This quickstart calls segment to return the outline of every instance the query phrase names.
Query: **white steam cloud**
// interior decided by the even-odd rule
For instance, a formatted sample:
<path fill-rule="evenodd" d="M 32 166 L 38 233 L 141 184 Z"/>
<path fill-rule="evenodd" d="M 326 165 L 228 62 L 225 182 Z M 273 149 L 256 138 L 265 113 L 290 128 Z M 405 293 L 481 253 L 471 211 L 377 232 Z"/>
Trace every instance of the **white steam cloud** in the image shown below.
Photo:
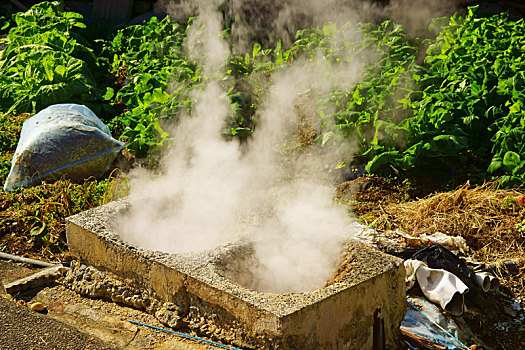
<path fill-rule="evenodd" d="M 163 174 L 155 177 L 136 171 L 132 176 L 132 187 L 139 198 L 120 221 L 119 228 L 122 238 L 145 248 L 173 253 L 190 252 L 211 249 L 223 244 L 245 240 L 253 243 L 254 255 L 250 265 L 244 267 L 255 279 L 250 286 L 259 290 L 279 293 L 300 292 L 322 287 L 335 271 L 344 241 L 352 238 L 355 226 L 346 209 L 333 202 L 333 187 L 327 177 L 325 165 L 331 161 L 330 155 L 313 146 L 301 153 L 288 154 L 282 148 L 293 136 L 298 118 L 297 105 L 304 99 L 313 99 L 311 91 L 322 94 L 333 88 L 347 88 L 358 82 L 365 63 L 364 59 L 334 64 L 323 61 L 322 56 L 312 61 L 297 61 L 292 65 L 273 74 L 267 98 L 259 112 L 260 119 L 253 137 L 244 146 L 235 140 L 228 142 L 219 135 L 230 110 L 230 103 L 221 82 L 225 74 L 221 70 L 230 53 L 228 44 L 219 36 L 222 26 L 222 14 L 216 10 L 220 2 L 203 0 L 198 2 L 179 2 L 170 5 L 171 10 L 179 13 L 197 4 L 199 16 L 189 32 L 186 47 L 188 55 L 198 61 L 208 79 L 205 87 L 194 94 L 196 102 L 191 116 L 183 116 L 173 132 L 175 146 L 163 159 Z M 346 22 L 358 15 L 348 6 L 343 9 L 336 6 L 339 0 L 319 1 L 310 0 L 305 2 L 287 1 L 272 19 L 272 25 L 283 30 L 298 13 L 299 8 L 316 24 L 326 20 Z M 345 33 L 344 40 L 362 40 L 356 32 Z M 245 36 L 244 29 L 238 27 L 241 36 Z M 238 20 L 241 26 L 247 23 Z"/>

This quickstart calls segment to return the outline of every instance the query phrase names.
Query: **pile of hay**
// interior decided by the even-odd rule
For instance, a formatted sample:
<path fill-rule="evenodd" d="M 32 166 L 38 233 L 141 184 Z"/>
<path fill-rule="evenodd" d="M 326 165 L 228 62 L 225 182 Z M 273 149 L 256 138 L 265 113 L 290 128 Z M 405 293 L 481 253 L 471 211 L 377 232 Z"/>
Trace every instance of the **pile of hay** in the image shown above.
<path fill-rule="evenodd" d="M 424 199 L 398 204 L 391 203 L 384 208 L 382 214 L 376 221 L 376 228 L 385 230 L 400 229 L 404 232 L 413 236 L 441 232 L 453 236 L 459 236 L 464 237 L 470 247 L 478 257 L 489 256 L 491 260 L 502 258 L 506 260 L 525 257 L 525 202 L 524 194 L 513 190 L 498 189 L 494 183 L 472 188 L 467 184 L 454 191 L 434 194 Z"/>
<path fill-rule="evenodd" d="M 381 214 L 375 221 L 375 227 L 380 230 L 389 230 L 398 229 L 412 236 L 441 232 L 451 236 L 460 236 L 464 238 L 471 249 L 470 256 L 473 260 L 490 264 L 512 260 L 520 262 L 522 266 L 525 261 L 525 198 L 524 193 L 513 190 L 498 189 L 497 184 L 492 183 L 472 188 L 467 184 L 454 191 L 434 194 L 426 198 L 401 204 L 390 203 L 381 208 Z"/>

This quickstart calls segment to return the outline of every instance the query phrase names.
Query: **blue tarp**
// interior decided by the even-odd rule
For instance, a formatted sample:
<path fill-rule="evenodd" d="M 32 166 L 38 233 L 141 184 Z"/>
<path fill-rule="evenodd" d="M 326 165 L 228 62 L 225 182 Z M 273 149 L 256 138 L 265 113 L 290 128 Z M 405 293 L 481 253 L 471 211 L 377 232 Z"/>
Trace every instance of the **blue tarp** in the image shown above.
<path fill-rule="evenodd" d="M 409 338 L 413 342 L 428 349 L 432 349 L 455 350 L 455 349 L 468 350 L 469 348 L 462 343 L 455 337 L 434 322 L 412 304 L 408 301 L 407 311 L 401 325 L 401 331 L 405 337 Z"/>

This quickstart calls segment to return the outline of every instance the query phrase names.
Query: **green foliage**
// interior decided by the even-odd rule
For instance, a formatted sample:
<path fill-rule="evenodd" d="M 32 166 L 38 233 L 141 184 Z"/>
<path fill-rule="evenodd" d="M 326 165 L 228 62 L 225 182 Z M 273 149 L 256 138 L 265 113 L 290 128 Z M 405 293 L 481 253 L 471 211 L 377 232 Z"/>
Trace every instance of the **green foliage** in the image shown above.
<path fill-rule="evenodd" d="M 93 107 L 95 101 L 100 101 L 101 97 L 97 88 L 93 72 L 99 69 L 98 61 L 80 33 L 86 27 L 82 22 L 82 16 L 76 13 L 64 11 L 61 2 L 41 2 L 25 12 L 13 15 L 14 26 L 10 29 L 7 37 L 0 41 L 6 45 L 0 56 L 0 111 L 10 113 L 35 112 L 55 103 L 68 102 L 74 102 L 84 104 Z"/>
<path fill-rule="evenodd" d="M 111 89 L 107 90 L 105 98 L 125 104 L 127 110 L 122 116 L 120 122 L 124 128 L 122 136 L 128 143 L 128 148 L 140 156 L 153 155 L 170 137 L 163 129 L 160 121 L 173 119 L 182 111 L 191 109 L 191 100 L 188 94 L 192 88 L 200 83 L 200 74 L 196 64 L 191 62 L 184 56 L 183 47 L 188 25 L 175 22 L 169 16 L 160 21 L 154 17 L 146 23 L 125 28 L 119 31 L 112 41 L 105 48 L 104 55 L 111 58 L 111 68 L 113 72 L 125 72 L 126 80 L 123 87 L 116 92 Z"/>
<path fill-rule="evenodd" d="M 26 114 L 22 114 L 17 116 L 9 115 L 4 115 L 0 114 L 0 130 L 3 130 L 0 134 L 0 150 L 4 152 L 13 152 L 16 148 L 21 129 L 23 122 L 30 116 Z"/>
<path fill-rule="evenodd" d="M 266 95 L 273 73 L 296 61 L 333 66 L 372 62 L 364 67 L 358 85 L 334 88 L 327 96 L 316 90 L 310 93 L 317 98 L 322 133 L 316 140 L 322 145 L 329 143 L 358 145 L 355 154 L 341 154 L 339 166 L 351 158 L 364 165 L 369 173 L 414 176 L 435 175 L 446 179 L 458 172 L 477 172 L 481 179 L 500 177 L 508 184 L 521 183 L 525 178 L 525 124 L 524 120 L 525 76 L 525 21 L 510 21 L 505 13 L 484 19 L 476 14 L 476 7 L 472 7 L 464 17 L 458 15 L 434 20 L 432 27 L 436 28 L 437 38 L 426 42 L 408 38 L 401 26 L 389 21 L 379 24 L 349 24 L 339 27 L 332 23 L 299 31 L 291 48 L 283 48 L 280 42 L 273 48 L 264 48 L 256 43 L 248 53 L 231 55 L 225 68 L 227 76 L 221 81 L 231 100 L 231 114 L 225 122 L 224 137 L 244 140 L 252 134 L 257 125 L 257 110 Z M 122 113 L 108 122 L 113 131 L 128 143 L 127 147 L 138 156 L 154 159 L 160 147 L 171 141 L 165 125 L 177 122 L 178 115 L 191 111 L 193 103 L 191 90 L 204 86 L 208 79 L 196 63 L 186 57 L 183 48 L 192 19 L 187 23 L 176 22 L 168 16 L 161 20 L 154 18 L 145 23 L 119 30 L 109 42 L 93 30 L 87 31 L 81 15 L 64 11 L 60 2 L 43 2 L 32 7 L 29 11 L 13 15 L 12 21 L 0 17 L 0 33 L 8 33 L 1 41 L 6 46 L 0 55 L 0 112 L 33 112 L 54 103 L 73 102 L 86 104 L 98 112 L 110 103 Z M 12 153 L 12 140 L 8 133 L 0 136 L 0 146 Z M 9 163 L 3 159 L 0 168 L 2 177 Z M 107 80 L 107 71 L 111 72 L 117 82 Z M 416 57 L 424 58 L 424 63 L 416 64 Z M 421 53 L 419 47 L 429 47 Z"/>
<path fill-rule="evenodd" d="M 237 137 L 242 141 L 246 140 L 254 132 L 257 122 L 256 112 L 264 97 L 270 84 L 271 75 L 277 68 L 292 60 L 291 49 L 283 54 L 280 41 L 275 49 L 263 49 L 259 43 L 255 43 L 251 52 L 241 55 L 231 55 L 227 67 L 227 73 L 230 79 L 231 87 L 228 92 L 232 106 L 232 114 L 226 121 L 226 126 L 224 130 L 224 136 L 229 139 L 233 137 Z"/>
<path fill-rule="evenodd" d="M 10 23 L 9 19 L 3 16 L 0 16 L 0 37 L 1 37 L 8 33 L 9 29 L 11 23 Z"/>
<path fill-rule="evenodd" d="M 410 130 L 409 148 L 420 148 L 421 152 L 415 155 L 414 161 L 415 167 L 426 162 L 451 169 L 453 164 L 469 164 L 487 173 L 487 177 L 506 175 L 505 181 L 523 181 L 525 171 L 525 159 L 519 159 L 525 148 L 525 127 L 522 108 L 525 91 L 524 77 L 525 55 L 522 48 L 525 44 L 525 24 L 523 20 L 511 21 L 505 13 L 487 18 L 476 16 L 476 7 L 472 7 L 464 18 L 454 15 L 442 28 L 435 42 L 429 46 L 419 85 L 422 91 L 421 98 L 410 105 L 415 116 L 409 120 Z"/>
<path fill-rule="evenodd" d="M 125 185 L 117 175 L 108 179 L 99 180 L 89 179 L 80 184 L 75 184 L 65 180 L 58 181 L 52 184 L 44 183 L 30 188 L 18 189 L 13 192 L 0 192 L 0 238 L 10 236 L 13 232 L 16 228 L 16 235 L 33 244 L 23 244 L 24 249 L 42 248 L 43 252 L 60 253 L 67 249 L 65 237 L 65 218 L 75 214 L 95 207 L 114 199 L 120 190 L 120 194 L 125 194 Z M 15 246 L 9 249 L 20 249 L 20 244 Z M 124 187 L 124 193 L 121 191 Z"/>
<path fill-rule="evenodd" d="M 416 45 L 408 40 L 402 27 L 390 21 L 386 21 L 379 25 L 363 24 L 358 26 L 347 24 L 340 28 L 330 23 L 326 24 L 321 28 L 299 31 L 297 40 L 291 48 L 295 57 L 305 56 L 317 60 L 322 64 L 330 63 L 336 67 L 340 64 L 357 65 L 370 56 L 375 58 L 375 63 L 365 66 L 360 83 L 343 89 L 334 90 L 326 97 L 322 96 L 318 112 L 322 120 L 323 134 L 318 139 L 323 146 L 330 140 L 336 143 L 348 143 L 349 139 L 357 141 L 358 149 L 356 154 L 340 154 L 344 160 L 357 156 L 361 163 L 368 163 L 367 171 L 371 173 L 390 173 L 391 165 L 402 161 L 398 148 L 404 144 L 407 132 L 403 120 L 412 114 L 405 107 L 410 103 L 408 93 L 412 89 L 413 79 L 418 70 L 415 60 L 418 50 Z"/>
<path fill-rule="evenodd" d="M 281 54 L 275 63 L 292 61 L 302 57 L 311 60 L 315 58 L 322 58 L 319 62 L 336 64 L 343 61 L 349 63 L 353 61 L 362 47 L 358 44 L 363 34 L 359 29 L 359 27 L 349 22 L 339 28 L 334 23 L 328 22 L 321 27 L 299 30 L 296 34 L 296 40 L 292 45 L 291 49 Z"/>
<path fill-rule="evenodd" d="M 15 151 L 19 137 L 23 122 L 29 117 L 29 114 L 22 114 L 17 116 L 11 115 L 4 115 L 0 114 L 0 184 L 4 184 L 10 169 L 12 156 Z"/>
<path fill-rule="evenodd" d="M 508 184 L 518 184 L 525 179 L 525 159 L 522 155 L 525 150 L 524 94 L 525 90 L 525 21 L 511 21 L 505 13 L 488 18 L 478 17 L 474 6 L 465 17 L 454 15 L 450 19 L 434 19 L 434 27 L 440 29 L 437 39 L 430 41 L 423 66 L 415 63 L 420 43 L 408 41 L 401 27 L 388 21 L 377 27 L 367 25 L 360 27 L 365 37 L 363 49 L 379 53 L 380 60 L 366 67 L 363 82 L 345 91 L 333 91 L 330 95 L 328 107 L 335 108 L 335 113 L 329 115 L 321 108 L 320 115 L 325 118 L 333 118 L 344 143 L 351 138 L 359 142 L 358 157 L 370 173 L 390 174 L 402 172 L 408 176 L 449 178 L 458 172 L 477 172 L 482 180 L 499 177 Z M 324 47 L 324 55 L 330 59 L 340 59 L 331 45 L 323 45 L 327 37 L 338 33 L 336 27 L 308 32 L 308 36 L 300 37 L 295 45 L 300 51 L 310 54 L 319 47 Z"/>
<path fill-rule="evenodd" d="M 0 180 L 2 184 L 4 183 L 7 178 L 8 175 L 11 167 L 11 160 L 14 152 L 1 152 L 0 155 Z"/>

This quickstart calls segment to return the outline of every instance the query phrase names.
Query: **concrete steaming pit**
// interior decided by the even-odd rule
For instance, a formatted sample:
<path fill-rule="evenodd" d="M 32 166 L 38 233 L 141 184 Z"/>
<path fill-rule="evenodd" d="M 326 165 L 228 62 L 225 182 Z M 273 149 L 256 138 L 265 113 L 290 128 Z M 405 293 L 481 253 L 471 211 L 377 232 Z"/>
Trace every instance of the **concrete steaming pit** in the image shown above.
<path fill-rule="evenodd" d="M 317 290 L 301 293 L 279 294 L 260 292 L 244 287 L 250 282 L 242 273 L 243 260 L 250 256 L 250 244 L 240 242 L 228 244 L 209 251 L 181 254 L 170 254 L 142 249 L 121 240 L 113 227 L 119 214 L 128 207 L 129 202 L 124 199 L 67 218 L 67 239 L 70 251 L 73 256 L 99 269 L 109 271 L 124 279 L 133 281 L 137 288 L 144 288 L 153 292 L 160 299 L 177 305 L 183 314 L 193 307 L 198 307 L 201 315 L 220 327 L 235 327 L 236 343 L 249 348 L 268 349 L 381 349 L 384 345 L 394 348 L 398 347 L 399 326 L 405 312 L 405 274 L 402 261 L 357 242 L 348 242 L 346 261 L 350 262 L 338 282 Z"/>

